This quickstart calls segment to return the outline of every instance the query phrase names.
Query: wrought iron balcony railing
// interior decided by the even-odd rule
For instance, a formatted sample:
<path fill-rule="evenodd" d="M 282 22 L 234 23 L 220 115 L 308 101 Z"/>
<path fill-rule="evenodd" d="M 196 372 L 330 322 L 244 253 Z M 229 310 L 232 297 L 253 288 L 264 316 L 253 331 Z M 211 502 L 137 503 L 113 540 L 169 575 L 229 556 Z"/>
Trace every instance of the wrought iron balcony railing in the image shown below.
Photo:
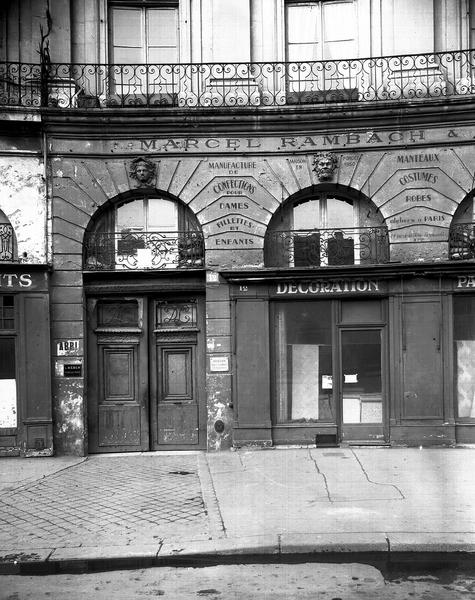
<path fill-rule="evenodd" d="M 14 233 L 12 225 L 4 223 L 0 223 L 0 262 L 9 262 L 13 261 L 15 257 L 14 246 Z"/>
<path fill-rule="evenodd" d="M 389 259 L 389 243 L 388 230 L 384 225 L 379 227 L 281 231 L 271 231 L 266 233 L 264 244 L 265 253 L 264 260 L 266 267 L 318 267 L 359 264 L 364 265 L 388 263 Z"/>
<path fill-rule="evenodd" d="M 202 107 L 277 106 L 303 104 L 347 103 L 470 95 L 475 93 L 475 50 L 338 60 L 295 62 L 181 64 L 46 64 L 0 63 L 0 105 L 6 106 L 78 108 L 137 107 Z"/>
<path fill-rule="evenodd" d="M 449 233 L 449 258 L 452 260 L 460 260 L 475 259 L 475 223 L 460 223 L 451 225 Z"/>
<path fill-rule="evenodd" d="M 86 235 L 84 245 L 84 270 L 117 270 L 124 269 L 128 270 L 147 269 L 189 269 L 204 268 L 204 252 L 203 233 L 194 231 L 172 232 L 138 232 L 126 231 L 119 233 L 92 232 Z"/>

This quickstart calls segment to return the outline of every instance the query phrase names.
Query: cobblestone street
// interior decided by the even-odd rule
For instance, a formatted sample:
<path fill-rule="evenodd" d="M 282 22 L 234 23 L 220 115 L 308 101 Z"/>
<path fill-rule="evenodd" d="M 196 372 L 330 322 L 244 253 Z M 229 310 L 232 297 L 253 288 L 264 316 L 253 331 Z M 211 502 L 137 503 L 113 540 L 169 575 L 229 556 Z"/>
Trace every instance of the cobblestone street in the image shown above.
<path fill-rule="evenodd" d="M 64 546 L 94 545 L 111 543 L 132 544 L 136 541 L 143 543 L 157 543 L 165 536 L 169 538 L 178 535 L 197 539 L 209 537 L 208 519 L 199 476 L 199 459 L 198 455 L 172 456 L 150 456 L 145 458 L 134 456 L 108 457 L 93 457 L 35 482 L 28 483 L 0 496 L 0 544 L 3 548 L 47 545 Z"/>

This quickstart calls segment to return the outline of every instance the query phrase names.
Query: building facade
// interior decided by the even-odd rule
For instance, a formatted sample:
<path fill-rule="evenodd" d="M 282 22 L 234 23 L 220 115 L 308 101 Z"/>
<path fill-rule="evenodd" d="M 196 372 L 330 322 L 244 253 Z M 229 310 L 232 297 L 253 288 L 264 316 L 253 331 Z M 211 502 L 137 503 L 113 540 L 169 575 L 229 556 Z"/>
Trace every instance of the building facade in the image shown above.
<path fill-rule="evenodd" d="M 0 453 L 29 456 L 158 450 L 225 450 L 232 446 L 293 444 L 444 445 L 475 442 L 475 122 L 472 111 L 475 92 L 474 3 L 470 0 L 317 0 L 313 1 L 275 0 L 32 0 L 1 5 L 0 87 Z"/>

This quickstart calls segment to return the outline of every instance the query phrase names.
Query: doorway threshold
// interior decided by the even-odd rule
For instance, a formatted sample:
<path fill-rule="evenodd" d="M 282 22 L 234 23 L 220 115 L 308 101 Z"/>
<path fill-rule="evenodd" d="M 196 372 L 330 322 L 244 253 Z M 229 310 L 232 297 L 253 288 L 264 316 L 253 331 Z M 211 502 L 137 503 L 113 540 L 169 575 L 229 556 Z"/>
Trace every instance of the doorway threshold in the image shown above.
<path fill-rule="evenodd" d="M 357 440 L 352 441 L 340 442 L 340 447 L 378 447 L 391 447 L 391 444 L 388 442 L 377 441 Z"/>

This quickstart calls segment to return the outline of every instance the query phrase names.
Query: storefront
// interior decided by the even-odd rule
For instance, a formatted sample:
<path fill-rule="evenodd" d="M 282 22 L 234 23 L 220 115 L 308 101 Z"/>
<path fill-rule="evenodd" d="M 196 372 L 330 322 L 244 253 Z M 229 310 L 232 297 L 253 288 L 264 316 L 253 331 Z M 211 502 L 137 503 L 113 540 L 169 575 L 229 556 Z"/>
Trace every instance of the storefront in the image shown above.
<path fill-rule="evenodd" d="M 330 273 L 325 276 L 306 273 L 224 273 L 230 284 L 234 307 L 236 346 L 234 365 L 236 375 L 234 441 L 238 445 L 308 444 L 325 445 L 352 444 L 377 445 L 435 445 L 473 442 L 474 434 L 472 346 L 475 297 L 469 283 L 475 284 L 474 276 L 451 273 L 427 266 L 423 268 L 373 268 L 371 274 Z"/>
<path fill-rule="evenodd" d="M 4 265 L 0 277 L 0 456 L 47 456 L 53 454 L 52 410 L 50 375 L 48 274 L 44 267 L 12 265 Z"/>

